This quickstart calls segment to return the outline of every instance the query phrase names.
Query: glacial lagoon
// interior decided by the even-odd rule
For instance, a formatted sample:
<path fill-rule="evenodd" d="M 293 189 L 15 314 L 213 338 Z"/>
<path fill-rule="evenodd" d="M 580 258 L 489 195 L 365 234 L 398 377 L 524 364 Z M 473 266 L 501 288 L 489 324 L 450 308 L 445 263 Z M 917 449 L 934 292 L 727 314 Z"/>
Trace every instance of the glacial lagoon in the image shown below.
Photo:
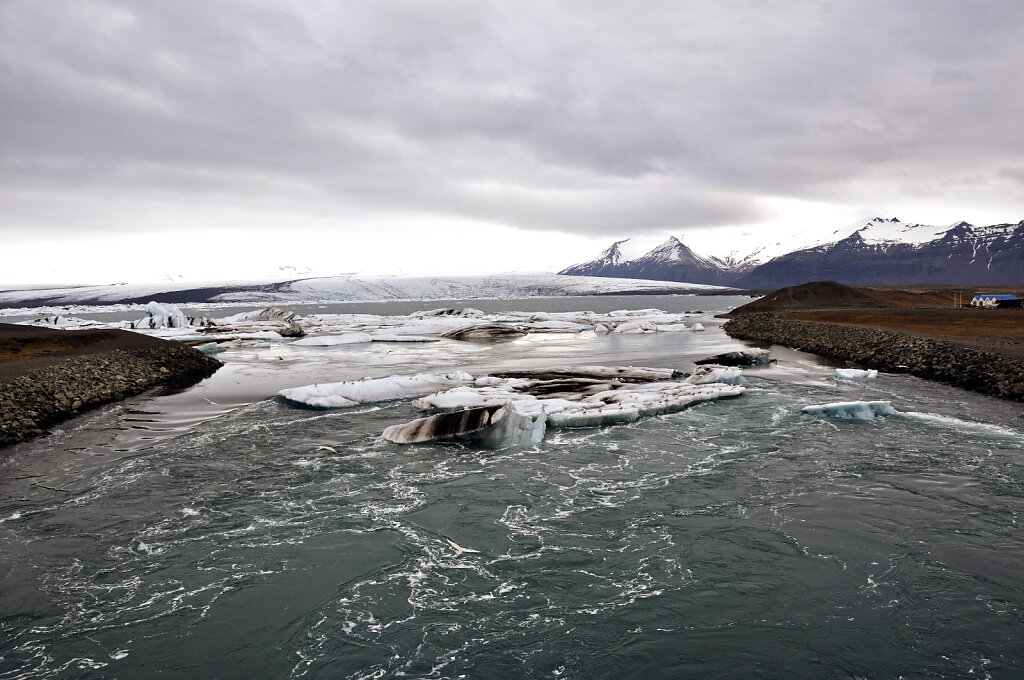
<path fill-rule="evenodd" d="M 1018 405 L 899 375 L 838 378 L 835 366 L 798 351 L 772 347 L 775 364 L 743 369 L 743 394 L 613 426 L 551 429 L 539 444 L 502 450 L 451 442 L 400 446 L 381 439 L 386 428 L 421 416 L 409 399 L 331 409 L 298 408 L 275 396 L 282 389 L 339 381 L 458 371 L 480 376 L 499 371 L 581 365 L 640 366 L 693 371 L 697 359 L 747 347 L 725 336 L 715 315 L 745 301 L 730 297 L 648 296 L 458 302 L 491 313 L 661 309 L 705 330 L 643 333 L 533 333 L 505 342 L 368 343 L 320 346 L 255 338 L 226 344 L 219 373 L 184 392 L 131 399 L 70 421 L 45 438 L 7 449 L 0 486 L 0 678 L 383 678 L 1014 677 L 1024 674 L 1024 531 L 1024 425 Z M 301 315 L 350 313 L 397 315 L 449 304 L 434 302 L 287 306 Z M 805 406 L 888 401 L 870 420 L 804 413 Z M 96 314 L 105 321 L 139 318 L 137 310 Z M 253 309 L 201 309 L 211 317 Z"/>

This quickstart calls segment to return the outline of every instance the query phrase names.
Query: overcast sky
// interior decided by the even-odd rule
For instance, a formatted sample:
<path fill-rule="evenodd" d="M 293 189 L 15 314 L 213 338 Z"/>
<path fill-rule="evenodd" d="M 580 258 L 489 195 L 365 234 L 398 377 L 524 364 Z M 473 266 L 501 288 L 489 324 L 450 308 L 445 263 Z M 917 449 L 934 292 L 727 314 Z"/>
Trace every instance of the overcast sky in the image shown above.
<path fill-rule="evenodd" d="M 615 239 L 678 236 L 704 252 L 722 253 L 751 241 L 811 228 L 831 230 L 867 214 L 935 224 L 964 219 L 977 224 L 1024 220 L 1024 2 L 918 0 L 643 2 L 320 1 L 310 2 L 4 0 L 0 4 L 0 274 L 2 282 L 152 280 L 179 274 L 191 279 L 272 276 L 279 266 L 309 267 L 320 273 L 437 273 L 553 270 L 590 257 Z"/>

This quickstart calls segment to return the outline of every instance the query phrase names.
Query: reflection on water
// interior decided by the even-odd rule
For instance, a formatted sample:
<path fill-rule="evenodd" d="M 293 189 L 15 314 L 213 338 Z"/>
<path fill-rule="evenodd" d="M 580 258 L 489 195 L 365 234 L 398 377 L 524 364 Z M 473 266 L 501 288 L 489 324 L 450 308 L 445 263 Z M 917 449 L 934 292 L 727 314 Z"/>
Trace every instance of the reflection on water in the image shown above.
<path fill-rule="evenodd" d="M 221 354 L 227 365 L 211 379 L 183 393 L 133 400 L 75 420 L 47 439 L 14 447 L 0 486 L 0 677 L 498 677 L 909 677 L 932 676 L 1010 677 L 1024 673 L 1020 573 L 1024 573 L 1022 436 L 1018 406 L 902 376 L 837 385 L 830 367 L 797 352 L 781 350 L 770 368 L 748 370 L 749 389 L 742 397 L 617 427 L 552 431 L 542 444 L 526 450 L 480 451 L 458 445 L 392 446 L 377 437 L 387 425 L 417 416 L 406 402 L 328 411 L 293 409 L 270 397 L 280 388 L 308 383 L 456 368 L 480 374 L 504 368 L 605 363 L 690 368 L 694 359 L 737 348 L 709 316 L 718 298 L 698 298 L 707 332 L 632 336 L 534 335 L 508 343 L 304 347 L 258 342 Z M 861 398 L 890 400 L 902 414 L 859 423 L 804 417 L 802 405 Z M 562 300 L 559 309 L 595 309 L 588 301 Z M 661 300 L 633 299 L 633 306 L 666 308 Z M 459 555 L 447 540 L 481 551 Z"/>

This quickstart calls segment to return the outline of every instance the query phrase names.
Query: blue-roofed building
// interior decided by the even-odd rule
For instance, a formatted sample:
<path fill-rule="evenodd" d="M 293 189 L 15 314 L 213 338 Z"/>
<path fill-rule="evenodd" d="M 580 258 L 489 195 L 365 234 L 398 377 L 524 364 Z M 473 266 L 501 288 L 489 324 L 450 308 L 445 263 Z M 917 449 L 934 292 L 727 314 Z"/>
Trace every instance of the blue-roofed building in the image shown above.
<path fill-rule="evenodd" d="M 1000 294 L 982 293 L 974 296 L 971 302 L 971 306 L 988 308 L 1005 307 L 1020 307 L 1022 301 L 1017 298 L 1016 295 L 1008 294 Z"/>

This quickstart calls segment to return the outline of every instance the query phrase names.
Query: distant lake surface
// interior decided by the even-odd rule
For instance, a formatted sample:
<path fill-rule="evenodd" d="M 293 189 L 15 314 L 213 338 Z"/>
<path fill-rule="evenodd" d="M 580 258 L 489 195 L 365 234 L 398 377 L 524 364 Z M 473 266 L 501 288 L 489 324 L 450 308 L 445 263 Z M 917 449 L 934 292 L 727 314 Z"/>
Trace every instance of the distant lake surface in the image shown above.
<path fill-rule="evenodd" d="M 837 383 L 832 365 L 797 351 L 773 347 L 778 363 L 745 371 L 749 389 L 739 397 L 618 426 L 554 430 L 536 447 L 493 451 L 455 444 L 399 447 L 379 438 L 385 427 L 421 416 L 407 401 L 329 410 L 294 409 L 273 397 L 280 388 L 358 378 L 462 370 L 478 375 L 501 369 L 602 364 L 669 367 L 690 371 L 697 359 L 746 346 L 725 336 L 713 315 L 750 300 L 738 297 L 612 296 L 280 306 L 301 313 L 403 314 L 447 305 L 492 312 L 641 309 L 696 312 L 706 331 L 642 335 L 538 334 L 496 344 L 454 342 L 303 347 L 284 342 L 247 342 L 218 355 L 226 364 L 215 376 L 184 392 L 129 400 L 69 422 L 45 438 L 10 448 L 0 474 L 0 678 L 751 678 L 1021 677 L 1024 673 L 1024 530 L 1024 426 L 1020 406 L 900 375 Z M 899 414 L 859 423 L 803 415 L 802 406 L 860 399 L 891 401 Z M 201 310 L 213 317 L 254 309 L 248 306 Z M 135 319 L 141 314 L 122 310 L 103 319 Z M 458 554 L 448 540 L 480 552 Z"/>

